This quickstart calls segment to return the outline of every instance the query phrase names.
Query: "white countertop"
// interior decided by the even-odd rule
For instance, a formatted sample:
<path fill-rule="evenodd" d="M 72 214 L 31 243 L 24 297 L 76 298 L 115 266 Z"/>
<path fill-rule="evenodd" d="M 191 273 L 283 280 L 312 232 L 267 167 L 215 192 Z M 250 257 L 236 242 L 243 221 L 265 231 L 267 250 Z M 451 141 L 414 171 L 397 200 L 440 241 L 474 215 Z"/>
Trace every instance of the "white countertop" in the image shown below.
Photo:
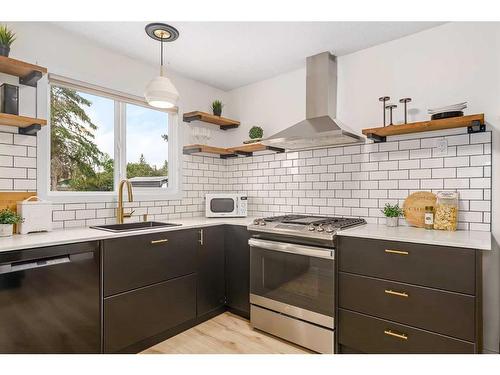
<path fill-rule="evenodd" d="M 129 231 L 118 233 L 89 228 L 89 227 L 66 229 L 60 229 L 49 232 L 34 233 L 22 235 L 14 235 L 11 237 L 0 237 L 0 252 L 41 247 L 71 243 L 106 239 L 168 231 L 211 226 L 225 224 L 247 226 L 253 221 L 254 217 L 236 218 L 215 218 L 195 217 L 197 218 L 176 219 L 171 221 L 172 223 L 181 224 L 181 226 L 167 227 L 162 227 L 144 230 Z"/>
<path fill-rule="evenodd" d="M 356 237 L 387 240 L 445 246 L 467 248 L 482 250 L 491 250 L 491 233 L 482 231 L 455 231 L 427 230 L 423 228 L 408 227 L 404 226 L 392 227 L 388 227 L 384 225 L 372 224 L 367 224 L 360 226 L 344 230 L 337 234 L 343 236 Z"/>
<path fill-rule="evenodd" d="M 213 218 L 198 217 L 184 219 L 172 220 L 173 223 L 181 224 L 181 226 L 158 228 L 117 233 L 94 229 L 88 227 L 69 229 L 61 229 L 48 232 L 19 235 L 0 239 L 0 252 L 10 251 L 79 242 L 115 238 L 176 230 L 219 225 L 225 224 L 246 226 L 253 222 L 254 217 L 236 218 Z M 338 235 L 345 236 L 378 239 L 446 246 L 478 249 L 483 250 L 491 250 L 491 233 L 478 231 L 461 231 L 451 232 L 401 226 L 393 228 L 384 225 L 369 224 L 341 231 Z"/>

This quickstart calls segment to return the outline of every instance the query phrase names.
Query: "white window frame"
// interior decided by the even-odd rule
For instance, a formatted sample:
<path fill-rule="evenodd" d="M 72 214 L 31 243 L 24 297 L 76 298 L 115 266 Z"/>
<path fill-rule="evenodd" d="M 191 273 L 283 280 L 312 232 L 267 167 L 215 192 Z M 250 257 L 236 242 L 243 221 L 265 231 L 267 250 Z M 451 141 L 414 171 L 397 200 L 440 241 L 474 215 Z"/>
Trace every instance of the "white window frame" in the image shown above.
<path fill-rule="evenodd" d="M 38 193 L 42 198 L 56 203 L 83 202 L 112 202 L 117 201 L 118 185 L 121 180 L 126 179 L 126 104 L 138 105 L 146 108 L 168 113 L 168 151 L 169 179 L 167 188 L 133 188 L 134 200 L 169 200 L 181 198 L 181 157 L 180 138 L 177 108 L 163 110 L 149 106 L 142 98 L 60 76 L 50 74 L 47 86 L 47 114 L 48 124 L 38 134 L 37 183 Z M 50 166 L 51 153 L 50 146 L 51 142 L 50 119 L 50 98 L 52 85 L 68 87 L 78 91 L 111 99 L 114 103 L 114 190 L 102 192 L 76 191 L 52 191 L 50 184 L 51 171 Z"/>

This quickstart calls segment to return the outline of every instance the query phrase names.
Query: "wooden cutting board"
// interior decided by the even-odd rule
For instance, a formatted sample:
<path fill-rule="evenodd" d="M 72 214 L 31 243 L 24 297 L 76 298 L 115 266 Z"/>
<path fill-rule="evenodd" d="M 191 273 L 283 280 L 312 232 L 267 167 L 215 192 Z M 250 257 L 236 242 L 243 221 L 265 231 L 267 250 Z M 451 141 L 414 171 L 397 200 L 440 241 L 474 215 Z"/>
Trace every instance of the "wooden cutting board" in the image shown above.
<path fill-rule="evenodd" d="M 412 194 L 408 196 L 404 202 L 403 207 L 405 218 L 408 223 L 413 226 L 420 227 L 424 227 L 424 222 L 425 206 L 431 206 L 436 207 L 436 196 L 433 192 L 420 191 Z"/>

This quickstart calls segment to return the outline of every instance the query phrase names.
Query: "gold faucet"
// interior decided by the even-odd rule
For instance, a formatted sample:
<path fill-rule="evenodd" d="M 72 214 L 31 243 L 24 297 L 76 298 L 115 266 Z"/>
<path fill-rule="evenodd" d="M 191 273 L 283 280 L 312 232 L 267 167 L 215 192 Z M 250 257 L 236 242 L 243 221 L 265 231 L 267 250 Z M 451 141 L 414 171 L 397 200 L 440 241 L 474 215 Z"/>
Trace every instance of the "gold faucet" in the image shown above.
<path fill-rule="evenodd" d="M 129 202 L 133 202 L 133 198 L 132 187 L 130 181 L 125 179 L 125 180 L 120 181 L 119 186 L 118 198 L 117 219 L 117 223 L 119 224 L 123 224 L 124 220 L 124 218 L 129 218 L 132 214 L 135 211 L 133 210 L 129 213 L 125 214 L 124 212 L 123 201 L 123 188 L 125 184 L 127 185 L 128 199 Z"/>

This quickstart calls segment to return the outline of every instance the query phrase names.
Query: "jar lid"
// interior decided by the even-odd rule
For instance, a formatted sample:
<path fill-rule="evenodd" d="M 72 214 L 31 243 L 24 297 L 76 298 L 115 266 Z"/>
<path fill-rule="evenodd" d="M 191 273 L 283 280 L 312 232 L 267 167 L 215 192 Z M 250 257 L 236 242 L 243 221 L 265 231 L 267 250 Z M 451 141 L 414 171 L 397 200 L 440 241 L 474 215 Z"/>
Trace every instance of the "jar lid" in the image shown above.
<path fill-rule="evenodd" d="M 425 210 L 432 210 L 435 208 L 432 206 L 425 206 Z"/>

